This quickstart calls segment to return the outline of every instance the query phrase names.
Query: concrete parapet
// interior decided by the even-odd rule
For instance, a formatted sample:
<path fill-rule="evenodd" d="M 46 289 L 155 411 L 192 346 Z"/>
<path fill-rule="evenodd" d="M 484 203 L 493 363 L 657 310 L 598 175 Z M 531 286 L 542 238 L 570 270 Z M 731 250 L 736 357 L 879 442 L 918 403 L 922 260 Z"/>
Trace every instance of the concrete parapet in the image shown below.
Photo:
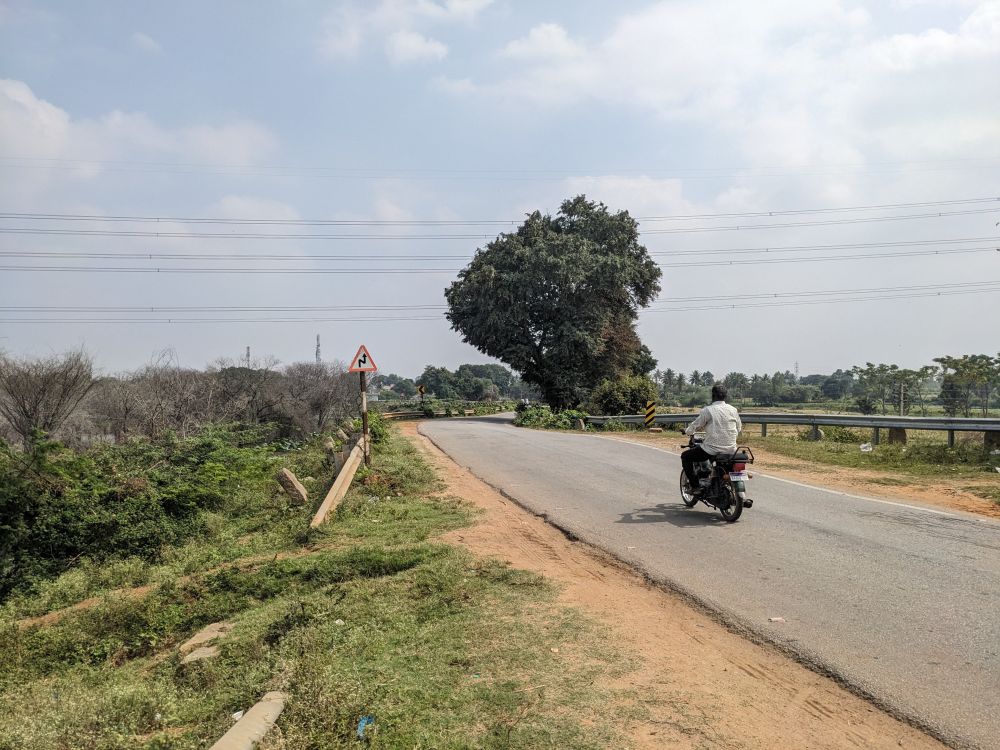
<path fill-rule="evenodd" d="M 255 746 L 272 728 L 283 710 L 287 696 L 281 692 L 269 692 L 256 704 L 245 713 L 230 730 L 225 733 L 216 743 L 211 746 L 210 750 L 252 750 Z"/>
<path fill-rule="evenodd" d="M 306 504 L 308 501 L 308 494 L 305 488 L 290 470 L 283 468 L 276 474 L 276 479 L 288 496 L 292 499 L 295 504 Z"/>

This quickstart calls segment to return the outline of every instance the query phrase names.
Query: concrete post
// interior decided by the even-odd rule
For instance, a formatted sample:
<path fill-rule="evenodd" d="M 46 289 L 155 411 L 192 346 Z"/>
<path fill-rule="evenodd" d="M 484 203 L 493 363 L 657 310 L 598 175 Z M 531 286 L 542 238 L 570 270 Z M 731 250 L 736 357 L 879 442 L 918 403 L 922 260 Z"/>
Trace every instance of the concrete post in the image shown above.
<path fill-rule="evenodd" d="M 767 424 L 762 422 L 761 427 L 761 437 L 767 437 Z"/>
<path fill-rule="evenodd" d="M 875 445 L 880 445 L 880 428 L 876 427 L 874 429 L 873 427 L 872 444 Z"/>
<path fill-rule="evenodd" d="M 955 430 L 947 430 L 947 444 L 948 448 L 955 448 Z"/>

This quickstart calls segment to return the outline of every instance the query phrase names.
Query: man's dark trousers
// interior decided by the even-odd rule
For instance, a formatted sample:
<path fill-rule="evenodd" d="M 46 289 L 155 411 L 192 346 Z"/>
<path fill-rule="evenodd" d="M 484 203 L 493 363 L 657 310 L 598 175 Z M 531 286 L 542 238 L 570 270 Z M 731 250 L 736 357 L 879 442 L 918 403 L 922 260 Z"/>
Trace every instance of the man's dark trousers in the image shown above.
<path fill-rule="evenodd" d="M 688 478 L 692 488 L 696 490 L 699 486 L 699 481 L 694 467 L 695 463 L 708 460 L 713 456 L 704 450 L 699 446 L 688 449 L 682 452 L 681 458 L 683 469 Z"/>

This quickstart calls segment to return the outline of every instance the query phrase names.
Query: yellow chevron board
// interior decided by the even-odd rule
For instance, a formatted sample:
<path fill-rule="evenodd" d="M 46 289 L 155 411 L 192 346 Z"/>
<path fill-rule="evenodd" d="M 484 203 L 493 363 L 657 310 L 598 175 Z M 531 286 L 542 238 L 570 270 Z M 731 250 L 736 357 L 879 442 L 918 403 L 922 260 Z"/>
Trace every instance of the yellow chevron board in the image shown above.
<path fill-rule="evenodd" d="M 646 405 L 644 423 L 647 428 L 652 425 L 655 419 L 656 413 L 656 401 L 648 401 Z"/>

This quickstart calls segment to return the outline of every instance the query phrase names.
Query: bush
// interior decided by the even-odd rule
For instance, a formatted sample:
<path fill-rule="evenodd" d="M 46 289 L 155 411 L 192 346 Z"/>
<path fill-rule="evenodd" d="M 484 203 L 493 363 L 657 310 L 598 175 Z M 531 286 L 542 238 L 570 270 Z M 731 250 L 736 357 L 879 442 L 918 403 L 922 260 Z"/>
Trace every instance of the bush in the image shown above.
<path fill-rule="evenodd" d="M 533 406 L 519 411 L 514 421 L 514 425 L 526 427 L 542 427 L 546 426 L 552 414 L 547 407 Z"/>
<path fill-rule="evenodd" d="M 575 410 L 569 410 L 553 413 L 546 407 L 535 406 L 521 411 L 514 420 L 514 424 L 518 426 L 554 429 L 575 429 L 577 420 L 584 419 L 588 416 L 586 412 Z"/>
<path fill-rule="evenodd" d="M 156 442 L 133 440 L 116 446 L 104 445 L 80 454 L 52 441 L 35 440 L 23 454 L 0 442 L 0 598 L 16 587 L 27 588 L 37 579 L 60 574 L 83 556 L 99 562 L 113 556 L 157 559 L 165 545 L 176 544 L 194 535 L 201 527 L 200 512 L 222 508 L 230 496 L 242 487 L 268 481 L 274 466 L 271 449 L 258 446 L 261 431 L 211 427 L 195 437 L 180 440 L 170 434 Z"/>
<path fill-rule="evenodd" d="M 612 418 L 605 422 L 602 427 L 603 431 L 610 432 L 625 432 L 630 430 L 631 426 L 621 421 L 620 419 Z"/>
<path fill-rule="evenodd" d="M 877 405 L 875 401 L 868 396 L 860 396 L 856 398 L 856 405 L 861 414 L 866 415 L 870 415 L 875 413 L 877 409 Z"/>
<path fill-rule="evenodd" d="M 593 391 L 589 408 L 592 413 L 606 415 L 638 414 L 644 412 L 647 401 L 655 401 L 657 397 L 657 390 L 655 384 L 645 376 L 629 376 L 616 380 L 605 380 Z"/>
<path fill-rule="evenodd" d="M 843 426 L 833 425 L 822 428 L 824 433 L 824 439 L 837 443 L 852 444 L 862 444 L 869 440 L 869 437 L 862 433 Z"/>

